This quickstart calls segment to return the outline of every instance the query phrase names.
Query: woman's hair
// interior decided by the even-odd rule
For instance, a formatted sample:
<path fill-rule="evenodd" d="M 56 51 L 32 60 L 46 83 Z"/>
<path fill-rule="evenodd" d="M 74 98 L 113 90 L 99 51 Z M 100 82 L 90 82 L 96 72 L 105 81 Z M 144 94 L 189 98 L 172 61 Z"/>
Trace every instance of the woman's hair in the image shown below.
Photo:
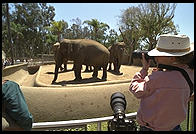
<path fill-rule="evenodd" d="M 176 57 L 177 62 L 181 63 L 182 64 L 187 64 L 192 70 L 194 67 L 194 52 L 192 52 L 188 54 L 183 56 Z"/>

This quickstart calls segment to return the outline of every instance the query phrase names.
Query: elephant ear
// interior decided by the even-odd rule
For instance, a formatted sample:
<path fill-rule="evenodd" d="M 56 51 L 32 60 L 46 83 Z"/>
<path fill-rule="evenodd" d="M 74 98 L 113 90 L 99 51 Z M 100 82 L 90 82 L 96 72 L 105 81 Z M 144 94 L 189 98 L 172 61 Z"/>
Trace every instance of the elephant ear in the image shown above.
<path fill-rule="evenodd" d="M 78 54 L 80 49 L 80 45 L 76 42 L 73 42 L 72 45 L 73 52 L 76 54 Z"/>
<path fill-rule="evenodd" d="M 73 41 L 68 45 L 68 55 L 77 55 L 79 52 L 80 47 L 78 43 Z"/>

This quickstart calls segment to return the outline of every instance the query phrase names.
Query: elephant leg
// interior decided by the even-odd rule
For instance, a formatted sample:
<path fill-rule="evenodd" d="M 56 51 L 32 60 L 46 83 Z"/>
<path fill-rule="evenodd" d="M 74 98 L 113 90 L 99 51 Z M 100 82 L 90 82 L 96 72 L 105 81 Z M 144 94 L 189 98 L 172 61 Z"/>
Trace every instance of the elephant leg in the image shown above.
<path fill-rule="evenodd" d="M 103 73 L 102 80 L 106 81 L 107 79 L 107 65 L 104 65 L 103 68 Z"/>
<path fill-rule="evenodd" d="M 97 78 L 98 74 L 98 66 L 94 66 L 93 75 L 92 76 L 93 78 Z"/>
<path fill-rule="evenodd" d="M 118 69 L 117 65 L 118 63 L 117 59 L 115 59 L 113 65 L 114 63 L 114 71 L 117 72 L 117 67 Z"/>
<path fill-rule="evenodd" d="M 123 58 L 123 57 L 122 55 L 119 59 L 118 65 L 118 69 L 120 74 L 124 74 L 122 73 L 120 73 L 120 68 L 122 64 Z"/>
<path fill-rule="evenodd" d="M 64 71 L 67 71 L 67 61 L 65 61 L 64 64 Z"/>
<path fill-rule="evenodd" d="M 75 64 L 73 64 L 73 66 L 71 70 L 73 71 L 75 67 Z"/>
<path fill-rule="evenodd" d="M 67 71 L 67 64 L 64 64 L 64 71 Z"/>
<path fill-rule="evenodd" d="M 111 65 L 112 63 L 110 61 L 108 70 L 111 70 Z"/>
<path fill-rule="evenodd" d="M 120 73 L 121 62 L 118 58 L 117 67 L 116 73 L 119 75 L 122 75 L 124 73 Z"/>
<path fill-rule="evenodd" d="M 92 69 L 93 66 L 90 66 L 90 72 L 94 71 L 93 70 L 93 67 Z"/>
<path fill-rule="evenodd" d="M 116 72 L 119 73 L 120 73 L 119 68 L 119 59 L 117 58 L 116 68 Z"/>
<path fill-rule="evenodd" d="M 80 81 L 82 79 L 81 74 L 81 72 L 82 64 L 74 64 L 74 68 L 75 80 Z"/>
<path fill-rule="evenodd" d="M 52 82 L 52 84 L 55 83 L 56 79 L 57 80 L 58 75 L 58 71 L 60 67 L 61 66 L 63 61 L 61 60 L 59 61 L 57 61 L 55 65 L 55 70 L 54 74 L 55 72 L 54 78 Z"/>
<path fill-rule="evenodd" d="M 62 72 L 64 68 L 63 68 L 61 64 L 60 69 Z"/>
<path fill-rule="evenodd" d="M 84 72 L 90 72 L 89 67 L 91 66 L 86 65 L 86 68 Z"/>
<path fill-rule="evenodd" d="M 101 70 L 101 66 L 100 67 L 99 65 L 98 70 Z"/>

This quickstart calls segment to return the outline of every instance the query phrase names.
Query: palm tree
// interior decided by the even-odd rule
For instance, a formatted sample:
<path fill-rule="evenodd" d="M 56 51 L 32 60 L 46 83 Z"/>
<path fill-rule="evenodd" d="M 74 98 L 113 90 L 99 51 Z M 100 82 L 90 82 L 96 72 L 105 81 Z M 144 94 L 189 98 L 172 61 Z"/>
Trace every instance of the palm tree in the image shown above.
<path fill-rule="evenodd" d="M 68 28 L 68 23 L 62 20 L 63 21 L 54 21 L 53 20 L 52 25 L 49 29 L 52 33 L 58 36 L 58 40 L 60 43 L 61 38 L 61 34 L 65 31 L 66 28 Z"/>
<path fill-rule="evenodd" d="M 89 25 L 91 27 L 92 31 L 92 36 L 93 34 L 92 39 L 93 39 L 97 41 L 98 41 L 99 31 L 103 31 L 103 34 L 107 29 L 111 28 L 105 23 L 100 22 L 96 19 L 92 19 L 91 21 L 89 20 L 84 21 L 83 24 L 85 24 L 85 23 Z"/>

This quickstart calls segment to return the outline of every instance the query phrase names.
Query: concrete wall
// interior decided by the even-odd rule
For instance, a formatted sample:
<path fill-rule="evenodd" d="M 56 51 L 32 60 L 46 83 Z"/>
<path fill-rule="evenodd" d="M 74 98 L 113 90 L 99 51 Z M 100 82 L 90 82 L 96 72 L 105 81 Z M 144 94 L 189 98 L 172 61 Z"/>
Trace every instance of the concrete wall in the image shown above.
<path fill-rule="evenodd" d="M 113 115 L 113 111 L 111 110 L 110 103 L 110 98 L 113 92 L 121 92 L 125 95 L 127 102 L 127 107 L 126 112 L 136 112 L 139 105 L 139 101 L 128 91 L 130 81 L 129 83 L 112 84 L 108 84 L 96 86 L 70 87 L 42 87 L 20 86 L 27 102 L 28 107 L 34 118 L 34 122 L 60 121 L 67 120 L 93 118 Z M 34 83 L 37 73 L 33 75 L 29 75 L 26 65 L 17 65 L 3 70 L 3 79 L 7 79 L 12 80 L 20 84 L 27 78 L 31 78 L 31 82 Z"/>
<path fill-rule="evenodd" d="M 19 84 L 29 75 L 27 67 L 27 63 L 23 63 L 25 64 L 20 64 L 9 66 L 7 66 L 7 67 L 3 69 L 2 74 L 2 79 L 11 80 L 17 82 Z"/>
<path fill-rule="evenodd" d="M 113 115 L 110 105 L 110 98 L 113 93 L 118 91 L 123 93 L 125 95 L 127 102 L 127 107 L 126 112 L 136 112 L 139 105 L 139 101 L 128 91 L 129 83 L 125 83 L 123 84 L 117 84 L 97 86 L 77 87 L 62 88 L 32 87 L 22 87 L 22 90 L 25 96 L 28 105 L 30 110 L 33 115 L 35 123 L 36 122 L 59 121 L 68 120 L 83 119 L 100 117 L 109 116 Z"/>
<path fill-rule="evenodd" d="M 24 64 L 19 64 L 15 65 L 7 66 L 3 69 L 2 73 L 2 77 L 5 77 L 11 75 L 17 71 L 21 70 L 19 69 L 27 70 L 27 63 L 22 63 Z"/>

